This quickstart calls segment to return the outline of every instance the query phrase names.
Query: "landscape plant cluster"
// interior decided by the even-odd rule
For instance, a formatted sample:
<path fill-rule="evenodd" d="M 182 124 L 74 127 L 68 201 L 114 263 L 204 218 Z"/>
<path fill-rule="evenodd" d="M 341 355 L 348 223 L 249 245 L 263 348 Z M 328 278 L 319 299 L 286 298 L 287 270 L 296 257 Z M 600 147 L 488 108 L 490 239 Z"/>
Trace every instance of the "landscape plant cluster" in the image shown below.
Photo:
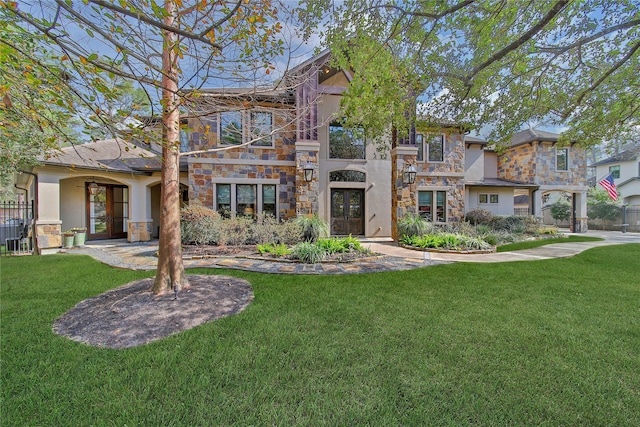
<path fill-rule="evenodd" d="M 425 249 L 436 249 L 462 251 L 478 251 L 489 250 L 496 246 L 525 240 L 535 237 L 557 235 L 557 227 L 543 226 L 539 218 L 532 216 L 497 216 L 485 209 L 476 209 L 467 213 L 464 222 L 447 224 L 434 224 L 414 214 L 405 215 L 397 224 L 401 245 Z"/>
<path fill-rule="evenodd" d="M 212 209 L 199 205 L 190 205 L 181 210 L 181 226 L 182 244 L 187 245 L 242 246 L 255 245 L 258 253 L 278 258 L 286 258 L 307 263 L 316 263 L 328 258 L 337 261 L 345 261 L 371 253 L 357 239 L 351 236 L 340 238 L 329 238 L 329 229 L 327 224 L 316 216 L 308 217 L 301 217 L 285 221 L 279 221 L 271 215 L 259 214 L 256 219 L 251 216 L 240 216 L 225 218 Z"/>

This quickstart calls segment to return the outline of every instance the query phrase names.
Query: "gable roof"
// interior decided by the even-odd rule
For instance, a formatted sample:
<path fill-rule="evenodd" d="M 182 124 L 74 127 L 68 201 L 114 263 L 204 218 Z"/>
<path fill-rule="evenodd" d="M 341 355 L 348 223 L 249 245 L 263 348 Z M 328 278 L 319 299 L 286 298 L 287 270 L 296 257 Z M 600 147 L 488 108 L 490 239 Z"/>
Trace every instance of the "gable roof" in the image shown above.
<path fill-rule="evenodd" d="M 153 152 L 139 147 L 119 139 L 106 139 L 93 142 L 63 148 L 56 154 L 48 158 L 41 156 L 39 160 L 44 164 L 94 170 L 142 174 L 147 174 L 161 169 L 160 156 Z"/>
<path fill-rule="evenodd" d="M 600 161 L 589 166 L 594 167 L 608 164 L 628 161 L 632 161 L 640 157 L 640 144 L 627 150 L 622 151 L 612 156 Z"/>

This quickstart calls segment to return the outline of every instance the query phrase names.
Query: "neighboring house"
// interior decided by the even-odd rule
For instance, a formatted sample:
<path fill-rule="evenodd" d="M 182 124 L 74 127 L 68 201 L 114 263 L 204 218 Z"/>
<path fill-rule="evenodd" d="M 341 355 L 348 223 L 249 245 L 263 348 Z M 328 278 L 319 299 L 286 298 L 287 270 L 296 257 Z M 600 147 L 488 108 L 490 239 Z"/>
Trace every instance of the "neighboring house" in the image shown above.
<path fill-rule="evenodd" d="M 317 215 L 330 225 L 331 234 L 370 237 L 395 237 L 395 222 L 407 213 L 417 213 L 433 222 L 444 224 L 463 220 L 465 213 L 474 208 L 485 208 L 498 215 L 512 215 L 516 212 L 540 215 L 542 194 L 553 190 L 573 193 L 578 229 L 586 232 L 586 168 L 584 151 L 576 147 L 557 147 L 557 134 L 528 130 L 515 135 L 510 147 L 499 153 L 487 146 L 486 142 L 465 135 L 467 129 L 448 122 L 400 141 L 392 140 L 392 131 L 384 143 L 389 149 L 380 151 L 357 130 L 346 130 L 340 125 L 339 102 L 351 79 L 351 73 L 331 68 L 329 52 L 324 52 L 296 67 L 286 78 L 302 81 L 294 91 L 266 90 L 202 90 L 198 97 L 200 109 L 196 117 L 186 118 L 188 133 L 181 134 L 181 152 L 196 152 L 182 157 L 180 177 L 183 203 L 200 203 L 227 216 L 269 213 L 282 220 L 304 215 Z M 141 148 L 118 140 L 106 140 L 63 149 L 61 154 L 18 176 L 22 188 L 29 188 L 28 198 L 36 201 L 36 234 L 38 247 L 42 253 L 60 247 L 62 231 L 74 227 L 88 227 L 88 239 L 125 237 L 131 242 L 149 240 L 159 234 L 160 188 L 160 164 L 157 146 Z M 415 171 L 415 183 L 407 182 L 408 171 Z"/>
<path fill-rule="evenodd" d="M 612 174 L 622 204 L 633 206 L 640 206 L 640 144 L 635 146 L 589 166 L 595 170 L 595 181 L 592 185 L 597 186 L 597 182 L 610 173 Z"/>

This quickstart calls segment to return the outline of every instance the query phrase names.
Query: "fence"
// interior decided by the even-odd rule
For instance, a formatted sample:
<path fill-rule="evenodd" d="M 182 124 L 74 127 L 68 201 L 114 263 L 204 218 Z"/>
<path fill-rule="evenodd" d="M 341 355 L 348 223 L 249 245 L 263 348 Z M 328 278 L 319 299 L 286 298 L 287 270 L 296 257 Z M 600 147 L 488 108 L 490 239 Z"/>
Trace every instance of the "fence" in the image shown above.
<path fill-rule="evenodd" d="M 588 223 L 589 229 L 598 230 L 610 230 L 634 232 L 640 232 L 640 206 L 629 206 L 626 210 L 626 216 L 624 211 L 616 218 L 612 220 L 608 220 L 596 219 L 592 220 L 590 219 Z"/>
<path fill-rule="evenodd" d="M 0 243 L 1 247 L 0 254 L 7 255 L 31 254 L 34 252 L 33 237 L 33 229 L 34 207 L 33 202 L 0 202 Z"/>
<path fill-rule="evenodd" d="M 628 206 L 626 210 L 626 217 L 623 219 L 623 212 L 616 218 L 611 220 L 593 219 L 588 219 L 588 228 L 592 230 L 626 231 L 631 232 L 640 232 L 640 206 L 634 206 Z M 557 221 L 552 218 L 550 212 L 550 206 L 549 206 L 542 209 L 543 221 L 545 225 L 556 225 L 560 227 L 569 227 L 569 221 Z"/>

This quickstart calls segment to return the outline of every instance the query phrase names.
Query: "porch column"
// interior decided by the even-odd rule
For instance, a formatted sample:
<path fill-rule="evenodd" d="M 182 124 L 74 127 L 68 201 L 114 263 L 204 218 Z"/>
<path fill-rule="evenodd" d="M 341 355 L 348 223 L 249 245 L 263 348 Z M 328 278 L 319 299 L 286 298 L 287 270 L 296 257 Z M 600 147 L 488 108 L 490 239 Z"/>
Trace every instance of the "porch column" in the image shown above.
<path fill-rule="evenodd" d="M 574 212 L 571 218 L 572 222 L 571 221 L 570 227 L 571 231 L 575 233 L 584 233 L 588 231 L 587 201 L 587 191 L 581 191 L 579 192 L 574 192 L 572 195 L 572 203 Z"/>
<path fill-rule="evenodd" d="M 320 146 L 319 142 L 311 141 L 301 141 L 296 143 L 296 216 L 310 216 L 315 214 L 319 214 L 319 204 L 318 200 L 319 188 L 319 152 Z M 308 164 L 314 167 L 313 176 L 310 182 L 306 181 L 304 175 L 304 167 Z"/>
<path fill-rule="evenodd" d="M 543 191 L 540 189 L 536 190 L 535 190 L 531 193 L 532 209 L 531 214 L 534 216 L 538 217 L 542 217 L 542 197 Z"/>
<path fill-rule="evenodd" d="M 403 174 L 404 168 L 410 164 L 415 166 L 418 148 L 412 145 L 408 146 L 399 145 L 391 149 L 391 162 L 392 168 L 391 172 L 392 182 L 391 212 L 392 228 L 392 238 L 398 241 L 397 225 L 397 221 L 408 213 L 417 213 L 417 191 L 416 193 L 417 184 L 403 184 Z"/>
<path fill-rule="evenodd" d="M 130 201 L 127 241 L 132 242 L 151 241 L 153 221 L 151 217 L 151 193 L 150 189 L 145 183 L 139 182 L 130 183 L 129 190 L 129 203 Z"/>
<path fill-rule="evenodd" d="M 37 247 L 40 254 L 52 253 L 57 252 L 62 245 L 62 224 L 60 212 L 60 177 L 48 174 L 40 173 L 37 182 L 38 187 L 37 192 L 38 196 L 37 211 L 35 227 L 35 238 L 37 243 Z"/>

